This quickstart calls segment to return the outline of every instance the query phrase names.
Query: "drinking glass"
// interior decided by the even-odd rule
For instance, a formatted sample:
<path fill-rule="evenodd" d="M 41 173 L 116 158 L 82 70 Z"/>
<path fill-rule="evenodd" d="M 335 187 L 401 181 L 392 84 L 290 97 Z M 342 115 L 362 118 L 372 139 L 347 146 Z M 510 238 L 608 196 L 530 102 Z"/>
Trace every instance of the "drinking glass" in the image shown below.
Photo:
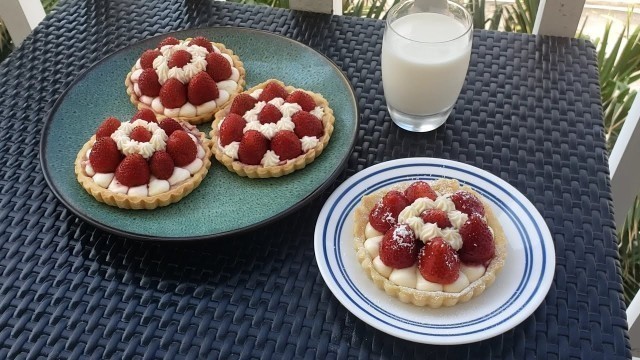
<path fill-rule="evenodd" d="M 382 80 L 387 106 L 392 120 L 403 129 L 418 132 L 431 131 L 443 124 L 449 115 L 461 90 L 468 69 L 472 39 L 472 18 L 463 6 L 450 1 L 443 7 L 431 7 L 424 5 L 424 1 L 402 1 L 391 8 L 388 12 L 383 40 L 381 65 L 382 69 Z"/>

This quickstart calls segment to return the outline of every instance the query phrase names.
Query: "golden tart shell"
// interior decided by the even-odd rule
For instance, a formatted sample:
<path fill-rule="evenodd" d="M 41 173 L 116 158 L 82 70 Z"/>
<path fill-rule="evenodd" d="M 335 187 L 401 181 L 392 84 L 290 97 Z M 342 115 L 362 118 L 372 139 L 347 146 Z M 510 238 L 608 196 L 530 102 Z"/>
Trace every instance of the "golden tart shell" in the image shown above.
<path fill-rule="evenodd" d="M 497 275 L 502 269 L 507 255 L 506 240 L 502 227 L 487 203 L 479 194 L 469 187 L 460 185 L 457 180 L 449 179 L 441 179 L 431 183 L 432 188 L 440 194 L 448 194 L 460 190 L 468 191 L 478 197 L 483 202 L 485 209 L 485 216 L 488 224 L 494 232 L 494 238 L 496 250 L 495 256 L 482 276 L 458 293 L 452 293 L 441 291 L 425 291 L 398 285 L 392 282 L 377 271 L 372 264 L 372 259 L 364 247 L 365 235 L 365 230 L 370 212 L 378 201 L 390 190 L 404 191 L 411 182 L 401 184 L 388 188 L 380 190 L 364 197 L 355 211 L 354 232 L 354 244 L 359 262 L 367 274 L 379 288 L 383 290 L 389 295 L 399 298 L 402 302 L 434 308 L 454 306 L 459 303 L 464 303 L 481 294 L 494 282 Z"/>
<path fill-rule="evenodd" d="M 245 77 L 246 73 L 243 62 L 240 59 L 231 49 L 226 48 L 224 44 L 220 43 L 212 43 L 223 53 L 228 55 L 232 58 L 233 66 L 239 71 L 239 80 L 234 94 L 230 94 L 229 100 L 220 106 L 216 107 L 212 112 L 191 117 L 174 117 L 174 119 L 184 121 L 195 125 L 211 121 L 214 117 L 215 113 L 228 104 L 235 95 L 243 90 L 245 83 Z M 132 104 L 140 110 L 145 109 L 149 109 L 153 110 L 150 106 L 139 101 L 138 97 L 134 91 L 134 87 L 131 78 L 132 75 L 135 70 L 135 65 L 127 75 L 125 81 L 126 90 Z M 154 112 L 158 120 L 168 117 L 163 114 L 159 114 Z M 188 41 L 192 39 L 188 38 L 185 40 Z"/>
<path fill-rule="evenodd" d="M 142 196 L 131 196 L 126 194 L 116 193 L 97 185 L 90 176 L 86 175 L 84 169 L 83 162 L 88 161 L 86 154 L 88 150 L 92 147 L 96 140 L 95 135 L 82 147 L 77 156 L 75 163 L 75 173 L 79 182 L 87 192 L 100 202 L 113 206 L 125 209 L 145 209 L 149 210 L 169 205 L 177 202 L 189 194 L 198 187 L 207 174 L 211 164 L 211 153 L 208 142 L 204 133 L 200 133 L 200 141 L 205 153 L 203 160 L 203 166 L 188 179 L 178 184 L 166 192 L 152 196 L 140 197 Z"/>
<path fill-rule="evenodd" d="M 270 79 L 247 90 L 243 93 L 249 94 L 258 89 L 264 89 L 269 83 L 274 82 L 278 83 L 286 89 L 288 93 L 298 90 L 304 91 L 312 97 L 316 104 L 323 107 L 324 114 L 321 120 L 323 125 L 324 131 L 323 135 L 319 140 L 317 145 L 303 154 L 294 159 L 289 160 L 284 164 L 275 166 L 265 167 L 261 165 L 247 165 L 225 154 L 219 146 L 219 125 L 228 113 L 233 101 L 238 94 L 232 96 L 226 106 L 215 114 L 215 118 L 212 124 L 212 129 L 210 133 L 211 141 L 212 151 L 218 161 L 222 163 L 228 170 L 234 172 L 239 175 L 251 178 L 265 178 L 278 177 L 286 175 L 303 168 L 314 161 L 322 152 L 327 145 L 334 129 L 335 118 L 332 110 L 329 106 L 328 102 L 322 95 L 303 89 L 295 88 L 291 86 L 287 86 L 281 81 L 274 79 Z"/>

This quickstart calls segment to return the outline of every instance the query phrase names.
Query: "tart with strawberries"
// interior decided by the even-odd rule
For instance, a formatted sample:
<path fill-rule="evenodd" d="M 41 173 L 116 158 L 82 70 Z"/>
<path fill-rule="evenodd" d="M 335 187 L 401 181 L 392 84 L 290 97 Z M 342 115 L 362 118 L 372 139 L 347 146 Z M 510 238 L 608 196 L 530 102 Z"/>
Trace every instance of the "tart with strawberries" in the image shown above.
<path fill-rule="evenodd" d="M 231 171 L 243 176 L 254 178 L 265 178 L 282 176 L 303 168 L 320 155 L 328 143 L 334 128 L 334 119 L 333 111 L 322 95 L 309 91 L 287 86 L 282 81 L 271 79 L 233 97 L 232 101 L 223 109 L 216 113 L 211 132 L 211 146 L 216 158 Z"/>
<path fill-rule="evenodd" d="M 364 196 L 355 213 L 354 241 L 358 259 L 367 274 L 379 288 L 407 303 L 435 308 L 466 302 L 482 293 L 491 285 L 502 268 L 506 257 L 506 240 L 501 226 L 491 209 L 483 200 L 481 196 L 468 186 L 460 186 L 457 180 L 442 179 L 431 182 L 419 181 L 401 184 Z"/>
<path fill-rule="evenodd" d="M 78 153 L 75 164 L 75 173 L 80 184 L 97 200 L 112 206 L 129 209 L 152 209 L 174 203 L 186 196 L 198 186 L 206 175 L 210 166 L 211 153 L 207 138 L 195 126 L 183 121 L 177 121 L 171 118 L 157 119 L 154 113 L 148 109 L 142 109 L 128 122 L 121 122 L 113 117 L 107 118 L 98 128 L 96 132 Z"/>
<path fill-rule="evenodd" d="M 171 37 L 165 37 L 156 48 L 144 51 L 126 78 L 125 84 L 132 103 L 140 109 L 148 108 L 155 112 L 158 118 L 168 117 L 196 124 L 211 121 L 216 111 L 220 109 L 236 94 L 242 91 L 245 81 L 245 70 L 238 56 L 223 44 L 212 42 L 204 37 L 182 40 Z"/>

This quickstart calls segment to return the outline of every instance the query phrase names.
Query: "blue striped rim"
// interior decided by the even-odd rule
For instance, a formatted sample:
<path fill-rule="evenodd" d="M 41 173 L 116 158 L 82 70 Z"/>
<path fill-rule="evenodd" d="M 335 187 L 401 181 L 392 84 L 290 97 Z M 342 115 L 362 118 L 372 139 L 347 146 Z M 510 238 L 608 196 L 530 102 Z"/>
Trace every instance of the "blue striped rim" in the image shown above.
<path fill-rule="evenodd" d="M 359 298 L 357 302 L 347 294 L 330 267 L 326 266 L 335 283 L 352 304 L 373 318 L 383 323 L 401 330 L 423 335 L 438 336 L 460 336 L 480 332 L 499 325 L 520 312 L 526 306 L 514 309 L 510 316 L 495 324 L 489 324 L 485 328 L 470 332 L 451 334 L 428 333 L 415 331 L 398 326 L 380 318 L 370 312 L 359 303 L 365 303 L 370 307 L 388 317 L 407 324 L 425 328 L 438 329 L 459 328 L 484 322 L 507 310 L 512 303 L 521 296 L 523 287 L 528 283 L 532 273 L 532 257 L 531 240 L 525 231 L 522 223 L 508 206 L 493 195 L 472 185 L 476 190 L 499 206 L 510 218 L 517 227 L 525 249 L 525 272 L 516 291 L 507 302 L 491 313 L 480 318 L 456 324 L 440 325 L 430 325 L 401 318 L 382 309 L 365 297 L 352 282 L 345 272 L 340 253 L 341 246 L 339 236 L 348 216 L 364 194 L 373 192 L 392 183 L 420 179 L 433 179 L 433 176 L 421 175 L 403 175 L 381 181 L 359 193 L 352 199 L 339 216 L 338 224 L 334 233 L 334 255 L 339 265 L 340 272 L 350 287 Z M 517 198 L 496 182 L 476 173 L 453 166 L 448 165 L 418 164 L 399 165 L 379 170 L 368 176 L 374 176 L 378 174 L 406 167 L 446 168 L 464 173 L 481 179 L 500 189 L 508 197 L 515 201 L 526 214 L 535 228 L 539 239 L 542 239 L 542 232 L 530 213 Z M 546 255 L 545 244 L 541 241 L 542 253 L 542 271 L 535 286 L 534 291 L 524 303 L 528 303 L 537 293 L 544 274 L 546 263 Z M 339 202 L 356 184 L 354 183 L 344 190 L 334 202 L 327 213 L 332 214 Z M 324 258 L 328 265 L 328 243 L 324 240 Z M 327 239 L 328 227 L 328 218 L 323 227 L 323 239 Z"/>

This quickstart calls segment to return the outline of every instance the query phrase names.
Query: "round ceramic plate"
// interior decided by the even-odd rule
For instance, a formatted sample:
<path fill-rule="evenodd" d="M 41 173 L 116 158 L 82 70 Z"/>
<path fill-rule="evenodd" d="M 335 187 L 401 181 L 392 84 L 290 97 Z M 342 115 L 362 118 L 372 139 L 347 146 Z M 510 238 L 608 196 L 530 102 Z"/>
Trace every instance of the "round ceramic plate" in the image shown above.
<path fill-rule="evenodd" d="M 328 199 L 319 216 L 315 231 L 315 255 L 322 275 L 327 285 L 340 302 L 350 311 L 365 322 L 378 329 L 394 336 L 416 342 L 447 345 L 475 342 L 501 334 L 522 322 L 536 309 L 546 296 L 553 279 L 555 264 L 555 251 L 550 233 L 542 217 L 531 203 L 517 190 L 501 179 L 480 169 L 464 164 L 447 160 L 428 158 L 409 158 L 385 162 L 359 172 L 343 183 Z M 433 180 L 443 177 L 457 179 L 462 183 L 471 186 L 487 200 L 503 227 L 508 243 L 508 253 L 504 267 L 494 283 L 484 293 L 468 302 L 447 308 L 432 309 L 403 303 L 397 298 L 389 296 L 369 279 L 357 260 L 353 240 L 353 219 L 354 211 L 363 196 L 401 182 L 419 180 Z"/>
<path fill-rule="evenodd" d="M 63 94 L 50 112 L 42 133 L 40 157 L 45 179 L 57 197 L 78 216 L 100 228 L 129 238 L 161 240 L 176 240 L 212 238 L 256 228 L 284 216 L 313 198 L 332 182 L 342 170 L 354 144 L 358 120 L 357 104 L 351 86 L 340 70 L 327 58 L 309 47 L 287 38 L 262 31 L 238 28 L 207 28 L 187 30 L 159 36 L 131 45 L 108 56 L 83 73 Z M 230 172 L 212 157 L 212 167 L 200 186 L 178 203 L 150 211 L 124 210 L 98 202 L 84 190 L 77 180 L 74 171 L 74 161 L 77 153 L 106 117 L 114 116 L 123 121 L 131 118 L 136 111 L 127 96 L 124 81 L 132 66 L 145 49 L 155 47 L 167 35 L 181 39 L 203 35 L 214 41 L 223 43 L 240 56 L 247 72 L 247 88 L 271 78 L 277 78 L 288 84 L 323 94 L 335 112 L 335 130 L 325 151 L 310 165 L 287 176 L 269 179 L 247 179 Z M 212 126 L 208 123 L 199 127 L 207 134 Z"/>

